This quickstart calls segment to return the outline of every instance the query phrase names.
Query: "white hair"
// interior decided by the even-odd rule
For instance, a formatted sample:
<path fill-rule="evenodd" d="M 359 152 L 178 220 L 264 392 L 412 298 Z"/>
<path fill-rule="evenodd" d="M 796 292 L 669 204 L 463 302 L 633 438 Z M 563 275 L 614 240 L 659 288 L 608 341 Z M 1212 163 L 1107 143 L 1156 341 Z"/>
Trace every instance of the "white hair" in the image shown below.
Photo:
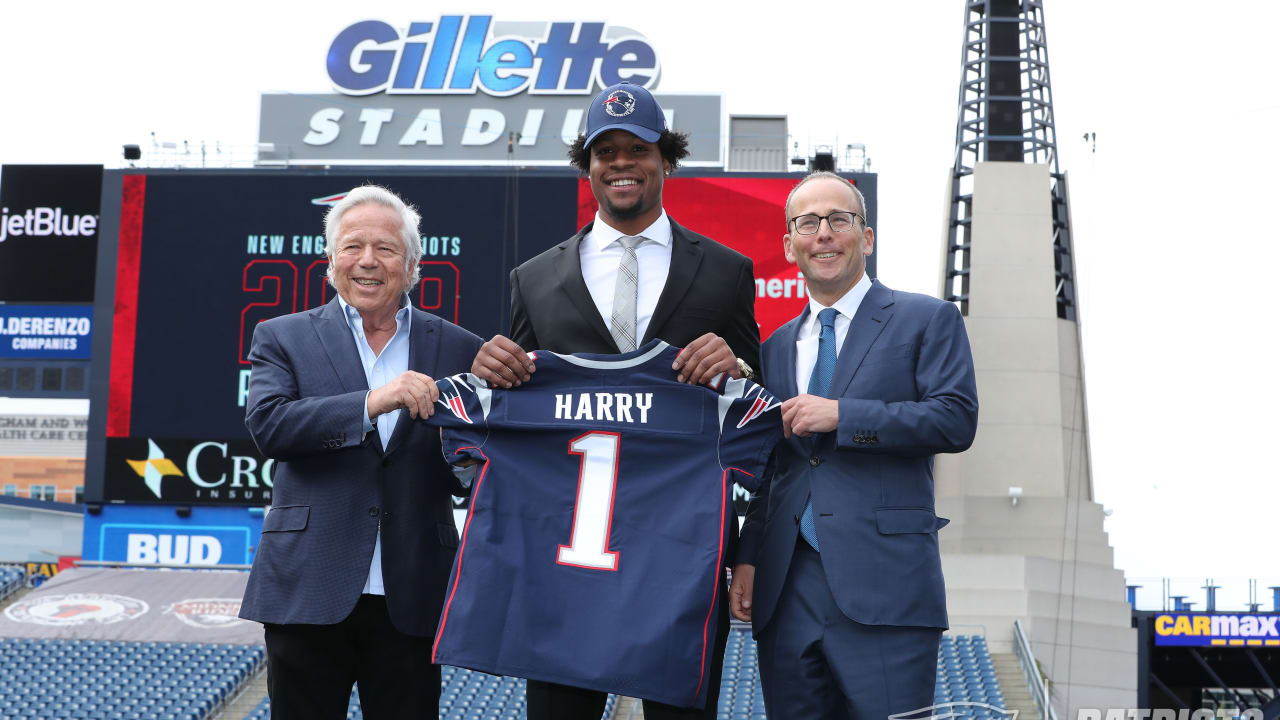
<path fill-rule="evenodd" d="M 342 218 L 347 211 L 359 205 L 372 202 L 385 206 L 398 213 L 401 220 L 401 240 L 405 250 L 405 271 L 409 277 L 404 291 L 414 288 L 420 279 L 419 261 L 424 253 L 419 230 L 420 216 L 414 207 L 405 203 L 398 195 L 386 188 L 375 185 L 363 185 L 351 190 L 325 214 L 324 223 L 326 244 L 325 253 L 329 261 L 327 276 L 330 283 L 334 284 L 334 256 Z"/>

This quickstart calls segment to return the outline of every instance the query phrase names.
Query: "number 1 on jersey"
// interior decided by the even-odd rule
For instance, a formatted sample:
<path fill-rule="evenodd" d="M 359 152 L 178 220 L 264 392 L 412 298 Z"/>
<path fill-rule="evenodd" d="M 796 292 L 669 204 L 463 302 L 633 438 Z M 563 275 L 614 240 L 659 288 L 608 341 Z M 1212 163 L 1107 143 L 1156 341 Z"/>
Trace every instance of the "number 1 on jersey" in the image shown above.
<path fill-rule="evenodd" d="M 608 432 L 590 432 L 573 439 L 569 446 L 569 453 L 581 455 L 579 479 L 570 546 L 559 545 L 557 563 L 593 569 L 617 570 L 618 552 L 608 550 L 608 544 L 616 482 L 620 442 L 620 434 Z"/>

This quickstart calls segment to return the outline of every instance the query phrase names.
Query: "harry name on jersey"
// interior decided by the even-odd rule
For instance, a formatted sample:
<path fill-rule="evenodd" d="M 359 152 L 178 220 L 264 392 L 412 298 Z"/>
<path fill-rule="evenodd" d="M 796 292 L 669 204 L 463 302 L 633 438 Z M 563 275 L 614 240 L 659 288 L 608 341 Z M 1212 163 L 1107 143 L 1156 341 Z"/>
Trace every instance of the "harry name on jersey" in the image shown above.
<path fill-rule="evenodd" d="M 653 404 L 653 392 L 573 392 L 555 394 L 555 411 L 554 416 L 556 420 L 621 422 L 647 424 L 649 411 Z M 632 409 L 637 410 L 638 422 L 633 415 Z"/>

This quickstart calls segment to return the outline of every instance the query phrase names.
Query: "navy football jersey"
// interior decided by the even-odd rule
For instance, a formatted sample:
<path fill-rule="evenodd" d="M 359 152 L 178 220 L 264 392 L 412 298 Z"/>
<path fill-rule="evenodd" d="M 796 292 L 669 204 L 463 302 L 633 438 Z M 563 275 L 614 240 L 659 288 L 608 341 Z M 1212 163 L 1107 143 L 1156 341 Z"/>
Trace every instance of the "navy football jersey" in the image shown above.
<path fill-rule="evenodd" d="M 510 390 L 492 389 L 474 375 L 462 374 L 439 381 L 440 397 L 432 422 L 441 426 L 448 461 L 481 460 L 432 655 L 437 663 L 606 691 L 682 706 L 704 706 L 716 635 L 715 608 L 722 601 L 725 523 L 737 521 L 731 509 L 731 482 L 753 491 L 781 432 L 780 404 L 763 386 L 722 375 L 709 387 L 678 383 L 671 367 L 679 349 L 656 340 L 633 352 L 620 355 L 561 355 L 537 350 L 532 380 Z"/>

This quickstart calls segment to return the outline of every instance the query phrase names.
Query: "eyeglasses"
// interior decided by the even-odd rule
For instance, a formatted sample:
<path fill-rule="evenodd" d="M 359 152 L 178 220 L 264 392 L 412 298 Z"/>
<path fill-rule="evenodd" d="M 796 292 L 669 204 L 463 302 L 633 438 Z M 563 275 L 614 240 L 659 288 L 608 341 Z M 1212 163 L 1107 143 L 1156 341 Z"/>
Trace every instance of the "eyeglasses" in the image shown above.
<path fill-rule="evenodd" d="M 855 226 L 855 218 L 863 217 L 857 213 L 846 211 L 837 211 L 825 216 L 821 216 L 814 214 L 808 214 L 795 217 L 791 219 L 797 233 L 804 235 L 811 235 L 817 233 L 822 220 L 826 220 L 831 231 L 835 233 L 841 233 L 851 231 Z"/>

